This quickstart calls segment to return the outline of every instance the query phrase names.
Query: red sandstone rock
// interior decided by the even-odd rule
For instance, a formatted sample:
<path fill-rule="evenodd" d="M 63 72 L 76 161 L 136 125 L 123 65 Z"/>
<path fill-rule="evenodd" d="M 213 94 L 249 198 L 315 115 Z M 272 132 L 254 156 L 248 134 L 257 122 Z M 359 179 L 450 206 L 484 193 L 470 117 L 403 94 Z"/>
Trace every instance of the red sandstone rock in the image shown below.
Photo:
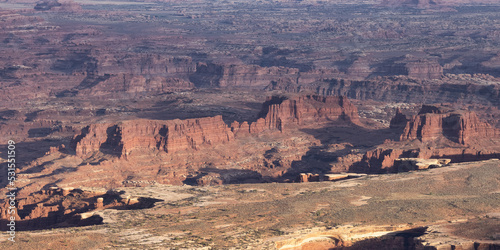
<path fill-rule="evenodd" d="M 316 182 L 320 181 L 321 177 L 319 174 L 305 173 L 301 173 L 298 177 L 298 182 Z"/>
<path fill-rule="evenodd" d="M 97 209 L 115 208 L 119 207 L 126 208 L 141 208 L 150 205 L 148 201 L 135 198 L 127 199 L 126 203 L 120 201 L 121 197 L 117 193 L 102 191 L 93 191 L 69 188 L 62 188 L 53 187 L 33 193 L 25 198 L 18 198 L 17 214 L 11 215 L 16 217 L 16 227 L 23 228 L 23 230 L 32 229 L 38 229 L 62 226 L 73 226 L 100 223 L 94 220 L 86 221 L 84 220 L 90 217 L 82 214 Z M 0 219 L 6 220 L 10 220 L 9 209 L 9 204 L 6 203 L 0 206 Z M 5 229 L 6 225 L 0 225 L 0 228 Z"/>
<path fill-rule="evenodd" d="M 234 121 L 231 125 L 231 129 L 235 134 L 258 133 L 268 129 L 275 129 L 283 131 L 287 125 L 295 124 L 296 125 L 302 125 L 324 121 L 334 121 L 339 120 L 348 121 L 358 125 L 359 119 L 357 108 L 345 97 L 338 97 L 330 96 L 326 97 L 315 95 L 308 95 L 296 97 L 274 96 L 268 97 L 264 104 L 257 120 L 249 125 L 247 122 L 240 123 Z"/>
<path fill-rule="evenodd" d="M 453 141 L 464 145 L 472 142 L 472 141 L 494 137 L 500 135 L 499 131 L 487 123 L 480 120 L 474 112 L 468 112 L 464 111 L 456 112 L 448 112 L 440 110 L 436 107 L 424 105 L 418 115 L 414 116 L 408 121 L 400 138 L 402 141 L 418 139 L 423 142 L 433 141 L 440 137 L 445 137 Z"/>
<path fill-rule="evenodd" d="M 94 153 L 99 152 L 114 154 L 118 156 L 126 156 L 130 154 L 134 151 L 153 150 L 163 151 L 169 153 L 191 149 L 197 149 L 201 146 L 208 145 L 215 145 L 233 140 L 234 136 L 230 129 L 223 121 L 221 116 L 194 119 L 161 121 L 153 120 L 135 120 L 127 121 L 117 124 L 93 124 L 83 129 L 81 133 L 73 138 L 72 145 L 78 156 L 83 157 L 87 157 Z"/>
<path fill-rule="evenodd" d="M 134 151 L 163 151 L 169 153 L 191 149 L 197 149 L 203 145 L 215 145 L 233 140 L 235 134 L 258 133 L 268 129 L 277 129 L 281 131 L 289 124 L 303 125 L 323 121 L 332 121 L 341 120 L 355 123 L 359 122 L 357 110 L 345 97 L 325 97 L 313 95 L 290 98 L 277 96 L 271 97 L 264 103 L 259 119 L 249 125 L 246 121 L 242 123 L 233 122 L 230 128 L 224 123 L 221 116 L 194 119 L 165 121 L 149 120 L 137 120 L 125 121 L 118 124 L 93 124 L 82 129 L 81 133 L 73 138 L 72 147 L 80 157 L 88 157 L 95 153 L 100 152 L 120 156 L 128 156 Z"/>
<path fill-rule="evenodd" d="M 305 173 L 302 173 L 299 175 L 298 182 L 309 182 L 308 174 Z"/>
<path fill-rule="evenodd" d="M 474 112 L 466 111 L 452 111 L 449 107 L 439 106 L 423 105 L 419 113 L 408 120 L 398 109 L 391 123 L 391 128 L 402 128 L 404 124 L 404 129 L 400 138 L 402 142 L 394 145 L 386 146 L 367 151 L 360 162 L 351 165 L 351 171 L 374 172 L 399 172 L 398 168 L 393 166 L 396 158 L 419 158 L 423 159 L 438 158 L 448 158 L 455 162 L 483 160 L 500 156 L 498 148 L 492 147 L 494 142 L 500 135 L 499 131 L 487 123 L 480 120 Z"/>
<path fill-rule="evenodd" d="M 256 122 L 255 129 L 258 130 L 263 127 L 271 129 L 276 129 L 283 131 L 288 124 L 294 124 L 301 125 L 313 123 L 320 121 L 332 121 L 341 120 L 355 123 L 359 123 L 359 118 L 357 108 L 344 97 L 338 97 L 330 96 L 326 97 L 315 95 L 307 95 L 294 98 L 290 98 L 282 96 L 275 96 L 269 97 L 264 104 L 260 114 L 261 119 Z M 252 122 L 251 127 L 255 125 Z"/>
<path fill-rule="evenodd" d="M 437 61 L 431 60 L 419 59 L 421 60 L 404 59 L 394 65 L 392 69 L 392 73 L 397 74 L 405 75 L 411 78 L 420 79 L 438 79 L 443 77 L 443 69 L 441 65 Z"/>
<path fill-rule="evenodd" d="M 202 87 L 215 86 L 219 87 L 238 86 L 254 87 L 258 86 L 260 87 L 269 85 L 272 81 L 276 81 L 281 78 L 288 77 L 286 78 L 296 79 L 299 75 L 299 70 L 295 68 L 279 67 L 263 67 L 256 65 L 232 64 L 198 63 L 196 73 L 191 76 L 191 78 L 196 85 Z"/>
<path fill-rule="evenodd" d="M 366 58 L 362 57 L 357 59 L 356 59 L 347 70 L 347 74 L 354 79 L 364 79 L 368 77 L 372 72 L 372 70 L 370 67 L 370 60 Z"/>
<path fill-rule="evenodd" d="M 395 160 L 399 158 L 403 155 L 403 150 L 399 149 L 382 149 L 381 148 L 366 152 L 361 162 L 366 162 L 369 172 L 377 172 L 381 170 L 386 170 L 393 166 Z"/>

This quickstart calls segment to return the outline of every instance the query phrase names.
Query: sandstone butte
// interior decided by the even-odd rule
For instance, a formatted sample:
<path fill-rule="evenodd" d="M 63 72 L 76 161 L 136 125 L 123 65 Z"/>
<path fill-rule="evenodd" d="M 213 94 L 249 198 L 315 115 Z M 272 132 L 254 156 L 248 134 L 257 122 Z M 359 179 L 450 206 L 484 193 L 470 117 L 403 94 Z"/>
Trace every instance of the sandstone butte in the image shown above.
<path fill-rule="evenodd" d="M 234 139 L 234 135 L 231 130 L 223 121 L 221 116 L 217 116 L 195 119 L 159 121 L 157 120 L 134 120 L 126 121 L 116 124 L 105 123 L 101 124 L 93 124 L 84 128 L 79 135 L 75 136 L 73 140 L 73 146 L 78 156 L 89 156 L 94 153 L 100 151 L 104 153 L 113 154 L 126 157 L 134 151 L 155 150 L 160 150 L 169 153 L 173 153 L 177 151 L 189 149 L 197 149 L 202 146 L 222 143 L 230 141 Z"/>
<path fill-rule="evenodd" d="M 295 97 L 275 96 L 267 98 L 256 121 L 250 123 L 246 121 L 241 123 L 234 121 L 230 126 L 226 125 L 221 116 L 181 120 L 165 120 L 167 121 L 141 119 L 124 121 L 116 124 L 110 123 L 93 124 L 83 128 L 80 134 L 74 136 L 71 146 L 79 157 L 90 157 L 95 153 L 100 152 L 121 157 L 126 157 L 134 153 L 149 151 L 162 151 L 168 153 L 186 150 L 196 150 L 202 147 L 220 144 L 234 140 L 235 136 L 242 136 L 259 133 L 268 130 L 275 130 L 282 131 L 288 126 L 298 126 L 314 122 L 342 120 L 358 124 L 359 120 L 357 108 L 345 97 L 308 95 Z"/>
<path fill-rule="evenodd" d="M 480 140 L 483 138 L 490 138 L 500 135 L 500 132 L 489 124 L 480 120 L 474 112 L 464 111 L 446 111 L 433 106 L 423 105 L 419 113 L 409 119 L 400 138 L 402 141 L 418 139 L 424 142 L 436 140 L 439 137 L 445 137 L 452 141 L 465 145 L 472 143 L 475 140 Z"/>
<path fill-rule="evenodd" d="M 394 160 L 401 158 L 420 158 L 424 159 L 435 158 L 448 158 L 455 162 L 483 160 L 500 156 L 500 150 L 491 146 L 496 146 L 494 140 L 498 140 L 500 136 L 500 131 L 489 124 L 480 120 L 474 112 L 466 111 L 455 111 L 448 108 L 428 105 L 423 105 L 418 114 L 408 118 L 398 110 L 391 121 L 390 127 L 393 129 L 402 129 L 402 133 L 400 136 L 400 142 L 392 142 L 396 145 L 385 145 L 365 153 L 362 160 L 353 168 L 357 171 L 370 172 L 393 172 L 398 170 L 394 168 Z"/>

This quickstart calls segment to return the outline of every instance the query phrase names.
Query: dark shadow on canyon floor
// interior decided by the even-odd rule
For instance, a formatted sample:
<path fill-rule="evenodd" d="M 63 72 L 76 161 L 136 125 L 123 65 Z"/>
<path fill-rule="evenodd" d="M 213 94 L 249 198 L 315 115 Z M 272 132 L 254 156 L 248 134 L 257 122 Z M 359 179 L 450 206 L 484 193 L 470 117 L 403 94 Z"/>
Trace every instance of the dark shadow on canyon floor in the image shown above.
<path fill-rule="evenodd" d="M 301 129 L 301 131 L 309 134 L 320 140 L 321 145 L 311 147 L 301 160 L 292 162 L 291 168 L 286 171 L 280 179 L 284 179 L 295 180 L 298 174 L 306 172 L 321 174 L 330 172 L 332 167 L 331 163 L 336 163 L 339 158 L 352 153 L 365 151 L 374 147 L 382 144 L 387 140 L 398 140 L 402 129 L 382 129 L 376 130 L 368 129 L 354 124 L 338 126 L 340 125 L 333 123 L 323 128 L 315 129 Z M 329 146 L 333 144 L 341 144 L 345 146 L 332 151 Z M 345 166 L 347 170 L 351 166 Z"/>

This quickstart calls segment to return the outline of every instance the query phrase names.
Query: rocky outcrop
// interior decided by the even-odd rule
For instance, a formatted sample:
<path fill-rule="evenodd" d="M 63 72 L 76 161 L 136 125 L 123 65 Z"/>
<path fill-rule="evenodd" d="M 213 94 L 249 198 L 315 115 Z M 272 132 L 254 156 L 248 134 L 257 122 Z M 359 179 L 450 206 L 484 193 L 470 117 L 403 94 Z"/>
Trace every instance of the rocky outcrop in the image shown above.
<path fill-rule="evenodd" d="M 412 61 L 414 62 L 409 62 L 405 64 L 405 68 L 406 74 L 410 77 L 420 79 L 438 79 L 442 77 L 443 75 L 443 69 L 441 65 L 436 61 Z"/>
<path fill-rule="evenodd" d="M 158 76 L 169 78 L 172 77 L 179 78 L 187 80 L 189 75 L 196 72 L 196 63 L 194 63 L 190 57 L 175 57 L 153 54 L 104 54 L 96 52 L 91 55 L 97 59 L 96 70 L 99 75 L 110 74 L 114 75 L 125 74 L 136 76 L 141 75 L 147 78 Z"/>
<path fill-rule="evenodd" d="M 249 125 L 245 122 L 241 124 L 236 122 L 231 125 L 234 132 L 241 133 L 246 133 L 248 127 L 249 133 L 254 133 L 262 131 L 266 129 L 276 129 L 282 131 L 289 125 L 301 125 L 325 121 L 335 121 L 340 120 L 354 123 L 355 124 L 359 123 L 359 118 L 357 108 L 345 97 L 337 97 L 329 96 L 327 97 L 315 95 L 308 95 L 306 96 L 291 97 L 283 96 L 276 96 L 268 97 L 264 103 L 261 111 L 259 115 L 259 119 Z"/>
<path fill-rule="evenodd" d="M 449 83 L 435 83 L 423 80 L 401 76 L 396 77 L 379 77 L 369 80 L 353 80 L 334 78 L 334 79 L 318 81 L 307 84 L 281 84 L 275 83 L 268 86 L 269 90 L 281 90 L 289 92 L 313 92 L 320 95 L 345 96 L 351 99 L 362 100 L 371 100 L 389 102 L 422 103 L 471 103 L 489 106 L 496 106 L 500 105 L 500 85 L 484 85 L 472 83 L 467 84 L 457 83 L 451 77 Z"/>
<path fill-rule="evenodd" d="M 57 97 L 68 96 L 106 95 L 146 93 L 163 93 L 173 91 L 185 90 L 194 88 L 193 83 L 189 81 L 189 75 L 196 71 L 196 65 L 190 57 L 171 57 L 159 55 L 145 54 L 132 55 L 124 53 L 111 54 L 103 53 L 93 50 L 85 51 L 74 51 L 63 60 L 58 60 L 51 68 L 66 73 L 74 73 L 80 71 L 84 68 L 87 72 L 79 84 L 70 89 L 67 89 L 56 94 Z"/>
<path fill-rule="evenodd" d="M 272 85 L 308 84 L 319 80 L 330 79 L 342 75 L 339 71 L 328 69 L 312 69 L 305 71 L 301 71 L 297 68 L 284 66 L 271 66 L 267 67 L 253 64 L 248 65 L 240 63 L 219 63 L 201 62 L 196 65 L 196 71 L 188 77 L 192 81 L 196 87 L 241 87 L 260 88 L 264 87 L 270 89 Z"/>
<path fill-rule="evenodd" d="M 17 199 L 18 203 L 16 209 L 16 228 L 23 230 L 44 229 L 60 227 L 68 227 L 93 225 L 102 223 L 102 218 L 91 211 L 109 208 L 136 209 L 151 207 L 158 200 L 149 198 L 139 197 L 122 197 L 118 192 L 101 190 L 95 189 L 85 190 L 68 187 L 66 188 L 50 187 L 34 193 L 25 198 Z M 0 221 L 10 220 L 9 210 L 9 206 L 7 203 L 0 206 Z M 6 228 L 4 223 L 0 228 Z"/>
<path fill-rule="evenodd" d="M 133 94 L 146 92 L 151 93 L 164 93 L 173 91 L 188 90 L 193 89 L 194 85 L 190 82 L 179 78 L 171 78 L 159 76 L 147 77 L 142 75 L 124 74 L 121 73 L 116 75 L 107 75 L 100 77 L 91 76 L 87 78 L 78 86 L 70 91 L 66 91 L 60 95 L 65 96 L 77 94 L 81 96 L 94 95 L 92 96 L 122 93 Z"/>
<path fill-rule="evenodd" d="M 278 96 L 269 97 L 264 104 L 258 119 L 252 123 L 234 121 L 229 128 L 220 116 L 181 120 L 165 120 L 167 121 L 141 119 L 124 121 L 119 123 L 104 123 L 92 124 L 83 128 L 79 134 L 73 137 L 70 148 L 74 150 L 78 157 L 87 158 L 99 153 L 123 157 L 127 157 L 134 154 L 163 152 L 168 153 L 190 150 L 197 150 L 203 147 L 208 147 L 232 141 L 235 135 L 242 136 L 259 133 L 268 130 L 275 130 L 282 131 L 287 127 L 308 125 L 320 122 L 341 121 L 356 125 L 359 121 L 357 108 L 344 97 L 325 97 L 312 95 L 292 97 Z M 287 159 L 272 155 L 270 151 L 263 164 L 268 168 L 280 168 L 291 165 L 291 159 L 296 160 L 295 157 Z"/>
<path fill-rule="evenodd" d="M 389 142 L 378 148 L 367 151 L 359 162 L 352 164 L 350 170 L 356 172 L 384 173 L 389 172 L 398 172 L 424 168 L 419 166 L 430 165 L 423 159 L 438 158 L 448 158 L 453 162 L 476 161 L 499 157 L 499 149 L 495 146 L 500 134 L 498 130 L 487 123 L 480 120 L 474 112 L 468 111 L 454 111 L 449 107 L 443 106 L 423 105 L 418 114 L 408 119 L 399 109 L 392 119 L 390 125 L 391 129 L 401 130 L 400 142 Z M 421 162 L 413 160 L 397 160 L 403 158 L 419 158 Z"/>
<path fill-rule="evenodd" d="M 44 0 L 39 2 L 35 5 L 34 9 L 40 11 L 49 10 L 55 7 L 59 7 L 62 4 L 55 0 Z"/>
<path fill-rule="evenodd" d="M 464 145 L 469 144 L 479 139 L 495 137 L 500 134 L 498 130 L 487 123 L 480 120 L 474 112 L 465 111 L 449 112 L 441 110 L 437 107 L 433 106 L 424 105 L 418 115 L 414 116 L 408 121 L 400 138 L 402 141 L 407 140 L 413 140 L 417 139 L 423 142 L 433 141 L 440 137 L 444 137 L 450 140 Z"/>
<path fill-rule="evenodd" d="M 190 76 L 190 80 L 198 87 L 264 87 L 268 85 L 273 81 L 276 81 L 281 78 L 297 79 L 299 74 L 299 70 L 295 68 L 279 67 L 263 67 L 256 65 L 249 65 L 205 63 L 198 63 L 196 73 Z"/>
<path fill-rule="evenodd" d="M 126 121 L 116 124 L 102 123 L 104 124 L 95 124 L 85 127 L 80 134 L 73 138 L 72 145 L 78 156 L 85 157 L 97 152 L 107 153 L 119 156 L 125 156 L 129 155 L 134 151 L 162 151 L 168 153 L 191 149 L 195 150 L 203 146 L 209 146 L 231 141 L 234 137 L 230 129 L 223 121 L 221 116 L 194 119 L 161 121 L 151 120 L 136 120 Z"/>
<path fill-rule="evenodd" d="M 412 149 L 400 149 L 404 146 L 398 146 L 400 148 L 394 148 L 396 146 L 392 145 L 393 148 L 380 148 L 370 150 L 365 153 L 360 161 L 351 164 L 350 168 L 350 172 L 368 173 L 396 173 L 419 169 L 416 164 L 420 161 L 422 166 L 429 163 L 433 166 L 435 160 L 441 161 L 439 164 L 443 165 L 442 159 L 445 165 L 451 162 L 455 163 L 460 162 L 466 162 L 486 160 L 500 158 L 500 153 L 498 149 L 487 150 L 479 148 L 469 148 L 464 146 L 460 147 L 442 147 L 436 148 L 424 146 L 416 147 Z M 401 163 L 401 159 L 405 159 L 406 163 Z M 412 167 L 407 167 L 409 163 Z M 418 158 L 418 160 L 413 160 Z"/>
<path fill-rule="evenodd" d="M 298 182 L 308 182 L 329 181 L 338 181 L 346 179 L 355 178 L 366 176 L 366 174 L 343 173 L 339 174 L 320 174 L 304 173 L 300 173 L 297 179 Z"/>
<path fill-rule="evenodd" d="M 500 157 L 500 149 L 496 147 L 500 134 L 498 130 L 487 123 L 480 120 L 474 112 L 468 111 L 455 111 L 445 106 L 423 105 L 418 114 L 413 116 L 409 119 L 398 109 L 390 124 L 391 129 L 401 130 L 400 142 L 388 142 L 378 148 L 367 151 L 359 162 L 352 164 L 350 170 L 356 172 L 382 173 L 389 172 L 398 172 L 426 168 L 431 164 L 435 164 L 424 159 L 437 158 L 447 158 L 454 162 L 459 162 L 485 160 Z M 419 158 L 419 160 L 410 159 L 402 160 L 400 158 Z"/>
<path fill-rule="evenodd" d="M 393 236 L 399 233 L 414 233 L 418 236 L 425 232 L 425 228 L 421 228 L 412 229 L 406 226 L 361 226 L 357 227 L 347 226 L 338 226 L 327 231 L 310 231 L 306 234 L 299 235 L 295 237 L 282 240 L 276 241 L 276 249 L 282 250 L 297 249 L 406 249 L 404 248 L 415 249 L 416 244 L 400 236 Z M 388 237 L 382 240 L 383 244 L 373 244 L 376 237 L 381 235 Z M 371 241 L 372 245 L 366 244 L 360 245 L 366 241 Z"/>
<path fill-rule="evenodd" d="M 366 78 L 372 73 L 373 69 L 371 69 L 370 63 L 370 59 L 363 57 L 361 57 L 355 60 L 354 60 L 347 70 L 347 75 L 348 75 L 353 79 L 364 79 Z"/>
<path fill-rule="evenodd" d="M 424 170 L 433 167 L 442 167 L 450 163 L 452 159 L 431 159 L 411 158 L 399 158 L 401 159 L 396 159 L 394 162 L 394 168 L 396 172 L 405 172 L 413 170 Z"/>
<path fill-rule="evenodd" d="M 316 182 L 320 181 L 320 176 L 319 174 L 305 173 L 301 173 L 298 177 L 298 182 Z"/>
<path fill-rule="evenodd" d="M 418 59 L 415 58 L 411 55 L 407 55 L 401 59 L 396 61 L 392 64 L 382 66 L 383 70 L 390 75 L 401 75 L 406 76 L 410 78 L 422 80 L 438 79 L 443 77 L 443 67 L 435 60 L 422 58 Z"/>
<path fill-rule="evenodd" d="M 403 114 L 399 108 L 398 109 L 397 107 L 395 116 L 391 119 L 390 124 L 390 128 L 392 129 L 399 128 L 403 128 L 405 127 L 407 122 L 408 122 L 408 118 Z"/>
<path fill-rule="evenodd" d="M 404 157 L 409 157 L 414 156 L 415 152 L 407 151 L 400 149 L 390 149 L 378 148 L 373 150 L 367 151 L 364 155 L 361 161 L 354 165 L 350 170 L 355 172 L 370 173 L 379 173 L 390 172 L 395 160 Z"/>

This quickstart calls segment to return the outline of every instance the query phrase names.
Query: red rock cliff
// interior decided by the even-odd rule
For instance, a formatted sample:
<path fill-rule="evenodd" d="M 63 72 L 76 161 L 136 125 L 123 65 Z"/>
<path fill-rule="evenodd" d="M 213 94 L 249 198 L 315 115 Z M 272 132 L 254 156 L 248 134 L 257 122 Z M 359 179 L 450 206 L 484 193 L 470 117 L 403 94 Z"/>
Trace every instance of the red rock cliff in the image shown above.
<path fill-rule="evenodd" d="M 230 129 L 224 122 L 221 116 L 194 119 L 161 121 L 153 120 L 135 120 L 125 121 L 118 124 L 111 124 L 107 123 L 90 125 L 82 130 L 81 134 L 74 137 L 72 145 L 78 156 L 85 157 L 97 152 L 112 154 L 119 156 L 125 156 L 129 155 L 133 152 L 148 151 L 163 151 L 169 153 L 183 150 L 196 149 L 205 145 L 215 145 L 233 140 L 234 136 Z"/>
<path fill-rule="evenodd" d="M 433 106 L 424 105 L 418 115 L 414 116 L 408 121 L 400 138 L 402 140 L 411 140 L 418 139 L 424 142 L 432 141 L 441 137 L 445 137 L 452 141 L 465 145 L 470 143 L 475 140 L 494 137 L 500 135 L 499 131 L 487 123 L 480 120 L 474 112 L 465 111 L 451 112 L 445 111 Z"/>
<path fill-rule="evenodd" d="M 245 122 L 241 124 L 236 123 L 232 123 L 233 131 L 242 132 L 248 128 L 250 133 L 260 132 L 266 129 L 276 129 L 283 131 L 287 125 L 293 124 L 300 125 L 324 121 L 332 121 L 341 120 L 353 122 L 355 124 L 359 122 L 358 109 L 345 97 L 309 95 L 291 98 L 284 96 L 276 96 L 268 97 L 262 108 L 257 121 L 249 124 Z"/>
<path fill-rule="evenodd" d="M 297 79 L 299 75 L 299 70 L 295 68 L 279 67 L 263 67 L 256 65 L 233 64 L 198 63 L 196 72 L 189 79 L 198 87 L 207 87 L 211 86 L 222 87 L 240 86 L 251 87 L 261 87 L 269 85 L 273 81 L 283 78 Z"/>

